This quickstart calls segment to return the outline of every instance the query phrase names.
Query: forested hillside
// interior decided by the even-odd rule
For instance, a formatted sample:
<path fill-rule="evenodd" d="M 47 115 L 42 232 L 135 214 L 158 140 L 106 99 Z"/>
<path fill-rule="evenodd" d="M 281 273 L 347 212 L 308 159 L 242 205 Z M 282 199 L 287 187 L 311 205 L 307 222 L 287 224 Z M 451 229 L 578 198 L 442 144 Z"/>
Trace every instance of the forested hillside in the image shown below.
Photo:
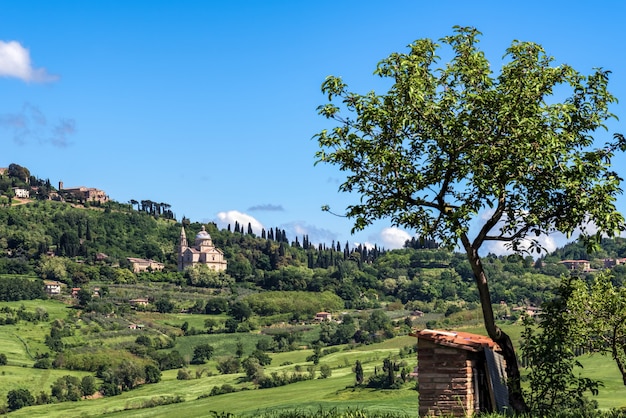
<path fill-rule="evenodd" d="M 184 218 L 180 223 L 170 218 L 171 211 L 155 210 L 157 206 L 170 208 L 167 204 L 152 205 L 150 200 L 125 204 L 111 201 L 101 205 L 87 202 L 81 204 L 46 200 L 45 196 L 52 190 L 50 181 L 33 178 L 26 168 L 11 164 L 11 170 L 0 177 L 0 183 L 6 196 L 12 185 L 27 188 L 36 183 L 34 198 L 8 202 L 0 210 L 0 274 L 24 274 L 62 281 L 71 286 L 80 286 L 93 281 L 104 281 L 112 284 L 148 280 L 210 288 L 224 283 L 261 290 L 334 292 L 343 299 L 347 308 L 362 308 L 380 306 L 381 302 L 397 302 L 424 310 L 441 309 L 450 302 L 459 305 L 476 302 L 477 298 L 471 270 L 464 255 L 438 248 L 435 242 L 417 239 L 407 242 L 404 249 L 388 251 L 378 248 L 352 247 L 338 242 L 312 244 L 307 236 L 289 237 L 279 228 L 263 230 L 260 237 L 253 234 L 250 226 L 236 224 L 220 231 L 213 223 L 206 226 L 216 246 L 224 251 L 229 267 L 219 278 L 198 269 L 181 273 L 176 269 L 176 253 L 181 227 L 185 227 L 188 236 L 194 236 L 203 225 Z M 517 305 L 541 303 L 567 269 L 560 261 L 566 259 L 589 259 L 593 268 L 603 268 L 603 258 L 620 258 L 626 254 L 626 239 L 605 240 L 601 252 L 589 255 L 579 243 L 572 243 L 539 260 L 514 256 L 506 257 L 488 256 L 484 258 L 485 267 L 492 281 L 492 302 Z M 127 257 L 152 259 L 166 264 L 162 272 L 135 274 L 131 272 Z M 620 283 L 625 269 L 618 265 L 614 270 Z"/>

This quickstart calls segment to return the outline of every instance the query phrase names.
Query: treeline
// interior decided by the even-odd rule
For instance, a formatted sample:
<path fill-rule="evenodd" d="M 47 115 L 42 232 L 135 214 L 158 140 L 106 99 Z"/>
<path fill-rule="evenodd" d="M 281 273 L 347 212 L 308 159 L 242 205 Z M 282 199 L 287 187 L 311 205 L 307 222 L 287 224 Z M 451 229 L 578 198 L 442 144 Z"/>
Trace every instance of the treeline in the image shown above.
<path fill-rule="evenodd" d="M 218 274 L 207 270 L 195 269 L 177 272 L 177 246 L 181 227 L 185 226 L 188 236 L 194 236 L 203 226 L 185 219 L 180 223 L 135 211 L 84 210 L 60 202 L 36 201 L 0 210 L 0 274 L 28 274 L 64 282 L 69 286 L 80 287 L 94 281 L 125 284 L 147 280 L 199 287 L 229 287 L 240 284 L 252 285 L 259 289 L 281 291 L 332 292 L 343 299 L 347 308 L 377 307 L 383 301 L 419 302 L 415 309 L 434 309 L 438 300 L 470 302 L 478 301 L 471 269 L 464 255 L 437 248 L 436 243 L 420 240 L 409 241 L 404 249 L 390 251 L 361 247 L 351 248 L 346 244 L 337 243 L 312 245 L 307 235 L 287 243 L 284 232 L 277 228 L 266 231 L 266 239 L 247 232 L 238 224 L 235 232 L 218 228 L 213 223 L 206 226 L 216 246 L 224 251 L 228 264 L 227 272 Z M 489 256 L 484 257 L 485 268 L 492 279 L 493 303 L 540 303 L 567 269 L 556 262 L 537 263 L 531 258 Z M 166 264 L 162 272 L 134 274 L 126 257 L 149 258 Z"/>
<path fill-rule="evenodd" d="M 348 243 L 313 244 L 307 235 L 290 240 L 283 229 L 275 228 L 261 231 L 261 237 L 252 233 L 251 225 L 244 226 L 238 223 L 221 230 L 214 224 L 206 225 L 215 245 L 224 251 L 228 264 L 227 272 L 218 274 L 200 269 L 177 272 L 177 247 L 181 226 L 192 238 L 203 226 L 184 218 L 180 223 L 162 216 L 164 206 L 150 201 L 135 201 L 138 211 L 128 205 L 112 202 L 103 210 L 88 210 L 60 202 L 42 200 L 0 210 L 0 274 L 36 275 L 42 278 L 62 281 L 69 286 L 81 287 L 93 281 L 112 283 L 134 283 L 146 280 L 208 288 L 229 287 L 243 285 L 265 290 L 284 291 L 331 292 L 339 296 L 348 308 L 370 308 L 379 306 L 381 301 L 411 302 L 413 309 L 446 311 L 439 301 L 474 303 L 478 301 L 472 271 L 465 256 L 438 247 L 437 242 L 417 238 L 407 241 L 404 249 L 389 251 L 361 246 L 351 248 Z M 566 258 L 592 258 L 582 251 L 582 244 L 573 243 L 539 260 L 520 257 L 484 256 L 483 263 L 491 279 L 492 303 L 540 304 L 558 283 L 557 278 L 569 272 L 559 261 Z M 152 259 L 164 263 L 165 269 L 160 272 L 134 274 L 126 257 Z M 620 257 L 626 255 L 626 241 L 619 238 L 614 240 L 605 240 L 601 254 L 607 257 Z M 19 292 L 29 292 L 30 287 L 7 284 L 0 294 L 8 300 L 33 298 Z M 619 265 L 613 269 L 619 282 L 626 276 L 626 267 Z M 21 177 L 10 177 L 23 181 L 29 173 L 14 167 Z M 599 266 L 603 260 L 594 259 L 591 266 Z"/>
<path fill-rule="evenodd" d="M 41 299 L 45 297 L 44 287 L 41 281 L 20 277 L 5 277 L 7 278 L 0 277 L 0 301 L 15 301 L 24 300 Z"/>

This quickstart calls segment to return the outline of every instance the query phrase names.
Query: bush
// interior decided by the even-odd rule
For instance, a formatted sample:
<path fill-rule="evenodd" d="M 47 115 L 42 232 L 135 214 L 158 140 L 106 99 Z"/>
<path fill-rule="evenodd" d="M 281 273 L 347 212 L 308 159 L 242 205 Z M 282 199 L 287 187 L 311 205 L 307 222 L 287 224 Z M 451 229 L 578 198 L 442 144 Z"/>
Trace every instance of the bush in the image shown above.
<path fill-rule="evenodd" d="M 28 389 L 22 388 L 9 391 L 7 395 L 7 404 L 8 408 L 12 411 L 23 408 L 24 407 L 33 405 L 35 403 L 35 399 Z"/>
<path fill-rule="evenodd" d="M 188 369 L 179 369 L 177 375 L 177 380 L 191 380 L 192 378 L 192 376 Z"/>

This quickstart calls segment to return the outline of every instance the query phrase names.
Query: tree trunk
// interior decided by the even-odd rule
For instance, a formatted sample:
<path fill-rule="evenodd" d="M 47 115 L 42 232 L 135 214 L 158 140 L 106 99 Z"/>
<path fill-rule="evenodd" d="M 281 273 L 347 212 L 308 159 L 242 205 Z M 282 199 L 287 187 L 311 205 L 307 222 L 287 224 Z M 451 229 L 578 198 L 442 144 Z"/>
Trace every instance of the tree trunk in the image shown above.
<path fill-rule="evenodd" d="M 485 274 L 481 260 L 476 249 L 471 246 L 467 240 L 463 240 L 470 265 L 472 269 L 479 294 L 485 327 L 490 338 L 499 345 L 502 350 L 502 354 L 506 362 L 507 383 L 509 398 L 509 403 L 515 412 L 527 412 L 528 408 L 525 402 L 521 388 L 521 379 L 516 354 L 510 337 L 496 325 L 490 295 L 487 278 Z"/>

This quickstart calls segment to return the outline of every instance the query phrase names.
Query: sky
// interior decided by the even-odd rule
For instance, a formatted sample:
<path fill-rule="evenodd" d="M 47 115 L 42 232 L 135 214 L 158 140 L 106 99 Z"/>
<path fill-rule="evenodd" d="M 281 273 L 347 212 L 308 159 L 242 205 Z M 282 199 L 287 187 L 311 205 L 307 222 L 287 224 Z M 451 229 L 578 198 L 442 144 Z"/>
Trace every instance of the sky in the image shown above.
<path fill-rule="evenodd" d="M 495 70 L 500 68 L 505 50 L 513 40 L 537 42 L 560 63 L 567 63 L 586 75 L 598 66 L 612 71 L 608 88 L 621 102 L 610 109 L 622 120 L 626 120 L 626 57 L 626 1 L 389 1 L 350 0 L 284 1 L 141 0 L 127 1 L 28 1 L 0 0 L 0 168 L 15 163 L 28 168 L 32 175 L 71 187 L 84 186 L 102 189 L 115 201 L 148 200 L 169 203 L 178 220 L 184 216 L 195 222 L 215 222 L 220 226 L 251 223 L 255 231 L 278 227 L 285 230 L 290 241 L 307 234 L 311 242 L 374 245 L 387 249 L 400 248 L 415 232 L 393 227 L 390 221 L 377 221 L 365 230 L 352 234 L 352 221 L 320 210 L 324 204 L 339 214 L 359 197 L 337 192 L 346 175 L 328 164 L 314 165 L 318 146 L 313 136 L 330 125 L 315 109 L 326 101 L 319 88 L 328 75 L 341 76 L 353 91 L 365 93 L 381 85 L 373 73 L 378 62 L 393 52 L 407 52 L 406 46 L 418 38 L 438 39 L 453 33 L 453 25 L 473 26 L 483 33 L 480 44 Z M 608 140 L 614 132 L 626 132 L 620 121 L 612 121 L 598 140 Z M 545 237 L 548 250 L 565 244 L 564 236 Z M 626 179 L 626 155 L 615 160 L 618 173 Z M 504 249 L 494 245 L 483 250 L 499 254 Z M 619 209 L 626 214 L 626 198 L 618 201 Z"/>

